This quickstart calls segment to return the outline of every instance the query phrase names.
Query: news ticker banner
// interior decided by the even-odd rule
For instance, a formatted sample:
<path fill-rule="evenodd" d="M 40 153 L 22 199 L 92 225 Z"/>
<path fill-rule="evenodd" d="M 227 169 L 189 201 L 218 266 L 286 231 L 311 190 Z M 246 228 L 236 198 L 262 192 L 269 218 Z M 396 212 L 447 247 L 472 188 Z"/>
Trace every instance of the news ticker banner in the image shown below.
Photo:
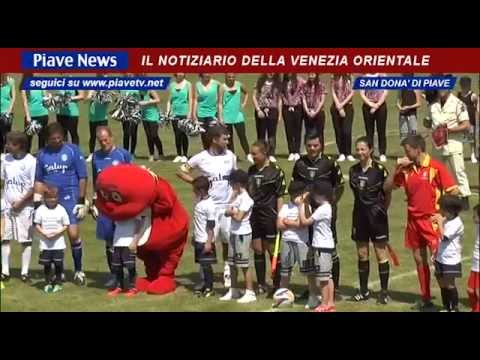
<path fill-rule="evenodd" d="M 40 73 L 56 73 L 60 72 L 77 73 L 174 73 L 178 72 L 191 73 L 223 73 L 228 72 L 243 73 L 290 72 L 303 73 L 307 72 L 326 73 L 416 73 L 422 74 L 433 73 L 480 73 L 480 48 L 298 48 L 125 48 L 121 49 L 115 48 L 71 48 L 67 49 L 37 48 L 0 48 L 0 72 L 23 73 L 27 72 Z"/>

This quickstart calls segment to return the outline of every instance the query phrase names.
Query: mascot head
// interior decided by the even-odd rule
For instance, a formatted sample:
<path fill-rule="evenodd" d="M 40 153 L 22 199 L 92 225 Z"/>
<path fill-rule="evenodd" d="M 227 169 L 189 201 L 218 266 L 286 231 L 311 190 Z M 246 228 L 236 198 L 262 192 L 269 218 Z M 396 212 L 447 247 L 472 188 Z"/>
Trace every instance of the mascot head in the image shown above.
<path fill-rule="evenodd" d="M 155 199 L 156 195 L 156 180 L 152 174 L 147 170 L 138 166 L 129 164 L 120 164 L 122 165 L 112 166 L 100 172 L 96 182 L 97 198 L 95 203 L 99 210 L 114 221 L 121 221 L 129 219 L 139 215 L 145 209 L 151 206 Z"/>

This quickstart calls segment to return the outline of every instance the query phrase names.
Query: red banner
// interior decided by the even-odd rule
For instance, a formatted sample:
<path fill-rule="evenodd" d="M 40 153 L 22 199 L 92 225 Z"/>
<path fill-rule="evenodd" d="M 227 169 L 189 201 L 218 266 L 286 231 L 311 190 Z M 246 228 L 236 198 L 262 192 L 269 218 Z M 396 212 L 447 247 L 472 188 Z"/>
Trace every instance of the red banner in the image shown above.
<path fill-rule="evenodd" d="M 56 49 L 50 48 L 0 48 L 0 72 L 20 73 L 28 71 L 38 73 L 79 72 L 94 72 L 169 73 L 181 72 L 190 73 L 197 73 L 201 72 L 220 73 L 228 72 L 245 73 L 278 72 L 359 73 L 385 72 L 390 73 L 465 73 L 480 72 L 480 48 L 351 48 L 347 49 L 335 48 L 122 48 L 68 48 Z M 29 69 L 22 68 L 22 56 L 23 52 L 49 53 L 66 50 L 71 51 L 111 52 L 116 51 L 128 53 L 128 70 L 120 70 L 112 68 L 100 70 L 59 69 L 54 67 Z"/>

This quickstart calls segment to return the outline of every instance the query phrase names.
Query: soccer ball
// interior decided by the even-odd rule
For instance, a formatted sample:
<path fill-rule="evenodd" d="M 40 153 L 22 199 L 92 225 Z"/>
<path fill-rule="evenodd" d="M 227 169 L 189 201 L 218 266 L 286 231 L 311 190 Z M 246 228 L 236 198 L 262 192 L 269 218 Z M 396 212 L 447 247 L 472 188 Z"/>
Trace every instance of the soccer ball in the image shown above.
<path fill-rule="evenodd" d="M 293 293 L 288 289 L 286 288 L 279 288 L 274 294 L 273 296 L 274 304 L 271 306 L 275 308 L 282 307 L 290 307 L 293 305 L 295 297 Z"/>

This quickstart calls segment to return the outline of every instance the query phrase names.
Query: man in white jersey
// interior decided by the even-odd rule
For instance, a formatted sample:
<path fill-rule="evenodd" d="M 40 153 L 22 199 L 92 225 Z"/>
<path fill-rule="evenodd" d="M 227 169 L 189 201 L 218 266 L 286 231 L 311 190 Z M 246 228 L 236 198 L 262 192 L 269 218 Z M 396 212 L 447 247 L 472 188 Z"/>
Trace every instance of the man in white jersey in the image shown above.
<path fill-rule="evenodd" d="M 21 281 L 30 283 L 29 270 L 31 255 L 32 235 L 33 189 L 35 177 L 36 160 L 32 155 L 27 152 L 28 146 L 28 137 L 23 133 L 14 131 L 7 134 L 6 141 L 6 145 L 8 153 L 2 158 L 1 167 L 1 180 L 3 183 L 2 200 L 4 209 L 3 214 L 5 218 L 5 227 L 4 232 L 1 237 L 1 258 L 2 262 L 1 281 L 8 281 L 10 276 L 9 265 L 9 259 L 11 250 L 10 245 L 10 240 L 15 240 L 22 245 Z"/>
<path fill-rule="evenodd" d="M 177 174 L 179 178 L 188 183 L 192 183 L 194 178 L 191 174 L 193 170 L 197 170 L 199 174 L 208 178 L 211 184 L 209 194 L 216 206 L 217 210 L 217 215 L 214 234 L 216 240 L 221 241 L 223 249 L 224 271 L 224 283 L 225 287 L 230 287 L 230 269 L 226 262 L 228 253 L 228 242 L 230 235 L 230 218 L 225 216 L 225 209 L 227 208 L 232 192 L 232 188 L 230 182 L 230 175 L 232 171 L 236 170 L 236 156 L 227 148 L 229 137 L 227 129 L 221 126 L 210 127 L 207 133 L 207 140 L 208 148 L 195 155 L 178 169 Z"/>

